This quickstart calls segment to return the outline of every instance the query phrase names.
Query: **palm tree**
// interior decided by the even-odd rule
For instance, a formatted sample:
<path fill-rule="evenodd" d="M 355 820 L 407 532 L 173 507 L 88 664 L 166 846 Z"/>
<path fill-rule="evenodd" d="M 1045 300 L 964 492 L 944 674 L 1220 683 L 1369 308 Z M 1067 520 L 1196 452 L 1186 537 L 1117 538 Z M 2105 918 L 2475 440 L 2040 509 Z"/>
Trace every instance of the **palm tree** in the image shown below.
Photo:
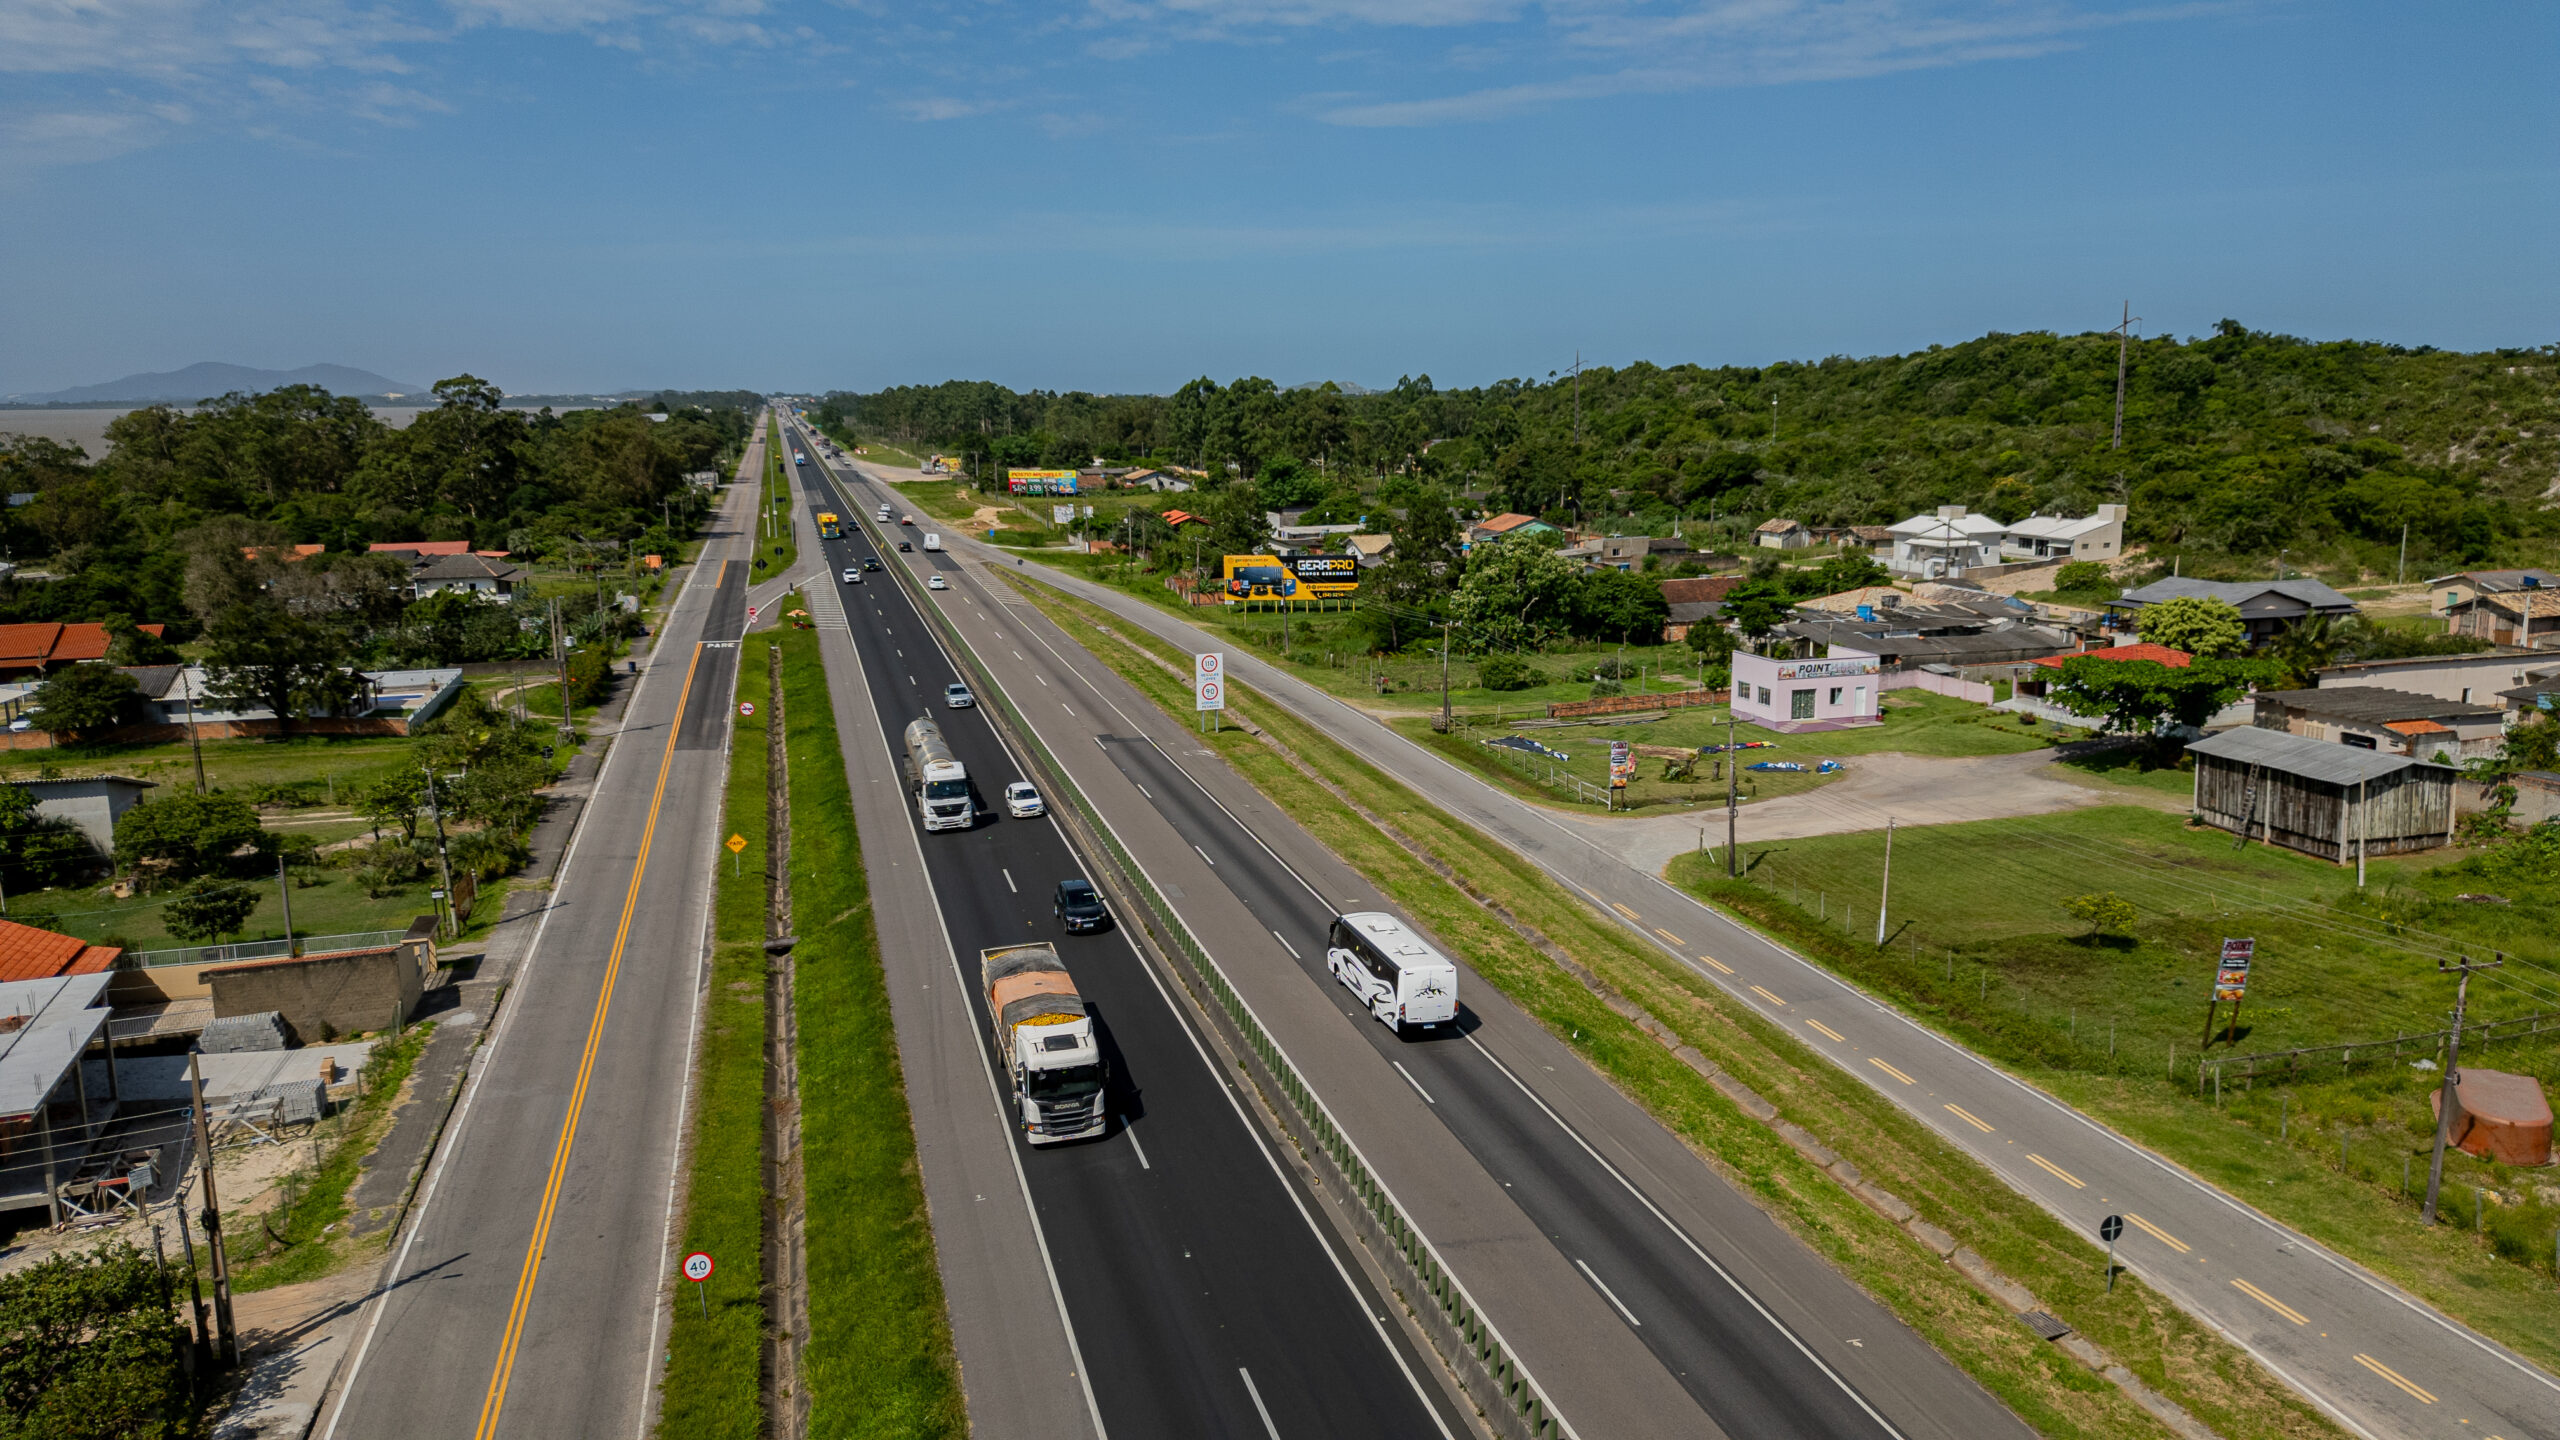
<path fill-rule="evenodd" d="M 2312 615 L 2298 621 L 2270 639 L 2263 648 L 2263 656 L 2284 665 L 2289 686 L 2300 688 L 2314 684 L 2317 671 L 2335 663 L 2341 650 L 2355 638 L 2357 627 L 2353 621 L 2342 623 L 2329 615 Z"/>

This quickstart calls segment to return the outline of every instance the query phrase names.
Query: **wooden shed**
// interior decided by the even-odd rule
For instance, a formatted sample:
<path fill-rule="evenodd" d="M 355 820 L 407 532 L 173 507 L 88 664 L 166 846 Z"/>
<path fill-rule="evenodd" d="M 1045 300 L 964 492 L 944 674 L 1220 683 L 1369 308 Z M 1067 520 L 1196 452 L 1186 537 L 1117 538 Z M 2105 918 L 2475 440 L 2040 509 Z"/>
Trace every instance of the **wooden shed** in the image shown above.
<path fill-rule="evenodd" d="M 2455 825 L 2456 768 L 2263 728 L 2231 729 L 2186 747 L 2194 762 L 2194 806 L 2198 816 L 2212 825 L 2346 865 L 2362 854 L 2393 854 L 2449 844 Z"/>

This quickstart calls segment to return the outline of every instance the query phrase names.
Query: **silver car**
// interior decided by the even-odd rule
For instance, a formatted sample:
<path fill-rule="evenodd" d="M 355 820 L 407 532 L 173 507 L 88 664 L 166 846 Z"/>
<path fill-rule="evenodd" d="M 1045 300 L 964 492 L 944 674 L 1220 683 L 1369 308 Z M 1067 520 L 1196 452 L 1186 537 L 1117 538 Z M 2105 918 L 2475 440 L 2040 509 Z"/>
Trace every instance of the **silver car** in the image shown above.
<path fill-rule="evenodd" d="M 974 695 L 964 683 L 952 682 L 945 687 L 945 699 L 947 708 L 973 708 L 975 704 Z"/>

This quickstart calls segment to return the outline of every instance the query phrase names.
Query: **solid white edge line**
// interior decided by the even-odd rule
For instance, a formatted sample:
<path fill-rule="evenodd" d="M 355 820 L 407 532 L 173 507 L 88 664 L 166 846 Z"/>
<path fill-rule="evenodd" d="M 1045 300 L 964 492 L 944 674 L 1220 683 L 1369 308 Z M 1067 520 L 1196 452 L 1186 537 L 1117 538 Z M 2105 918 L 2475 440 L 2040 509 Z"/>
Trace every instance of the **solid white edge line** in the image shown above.
<path fill-rule="evenodd" d="M 1436 1102 L 1420 1084 L 1418 1080 L 1400 1062 L 1391 1059 L 1391 1063 L 1408 1082 L 1416 1092 L 1428 1104 L 1436 1106 Z"/>
<path fill-rule="evenodd" d="M 1198 845 L 1194 844 L 1195 853 L 1199 854 L 1204 861 L 1214 868 L 1216 863 L 1212 858 L 1207 856 L 1204 849 Z"/>
<path fill-rule="evenodd" d="M 1239 1374 L 1262 1422 L 1270 1440 L 1281 1440 L 1277 1427 L 1247 1368 L 1239 1367 Z"/>
<path fill-rule="evenodd" d="M 1303 961 L 1303 959 L 1284 935 L 1275 928 L 1272 933 L 1295 959 Z"/>
<path fill-rule="evenodd" d="M 1020 891 L 1008 868 L 1000 867 L 1000 872 L 1006 880 L 1009 888 L 1012 892 L 1018 895 Z"/>
<path fill-rule="evenodd" d="M 1151 1165 L 1143 1149 L 1134 1132 L 1134 1128 L 1125 1116 L 1117 1116 L 1123 1134 L 1127 1139 L 1143 1170 L 1151 1170 Z"/>
<path fill-rule="evenodd" d="M 1575 1264 L 1628 1322 L 1633 1327 L 1641 1328 L 1642 1323 L 1611 1289 L 1601 1280 L 1587 1263 L 1576 1257 Z"/>

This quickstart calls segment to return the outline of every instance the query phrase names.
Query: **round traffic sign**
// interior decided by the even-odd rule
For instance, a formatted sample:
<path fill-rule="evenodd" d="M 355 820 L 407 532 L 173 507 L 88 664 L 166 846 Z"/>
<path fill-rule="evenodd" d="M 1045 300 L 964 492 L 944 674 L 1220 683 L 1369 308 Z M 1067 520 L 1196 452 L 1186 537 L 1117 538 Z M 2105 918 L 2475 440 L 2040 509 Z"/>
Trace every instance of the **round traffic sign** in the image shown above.
<path fill-rule="evenodd" d="M 755 705 L 751 702 L 741 702 L 739 706 L 739 712 L 741 716 L 750 717 L 755 714 Z"/>
<path fill-rule="evenodd" d="M 1199 688 L 1199 696 L 1202 701 L 1215 702 L 1221 698 L 1221 687 L 1215 680 L 1203 682 Z"/>
<path fill-rule="evenodd" d="M 1219 672 L 1223 656 L 1218 652 L 1203 652 L 1196 657 L 1198 673 L 1204 675 L 1213 675 Z"/>
<path fill-rule="evenodd" d="M 2118 1215 L 2110 1215 L 2103 1218 L 2098 1229 L 2102 1240 L 2109 1243 L 2116 1241 L 2124 1231 L 2124 1219 Z"/>
<path fill-rule="evenodd" d="M 714 1259 L 706 1252 L 694 1252 L 685 1256 L 682 1263 L 683 1273 L 687 1279 L 698 1284 L 708 1280 L 714 1271 Z"/>

